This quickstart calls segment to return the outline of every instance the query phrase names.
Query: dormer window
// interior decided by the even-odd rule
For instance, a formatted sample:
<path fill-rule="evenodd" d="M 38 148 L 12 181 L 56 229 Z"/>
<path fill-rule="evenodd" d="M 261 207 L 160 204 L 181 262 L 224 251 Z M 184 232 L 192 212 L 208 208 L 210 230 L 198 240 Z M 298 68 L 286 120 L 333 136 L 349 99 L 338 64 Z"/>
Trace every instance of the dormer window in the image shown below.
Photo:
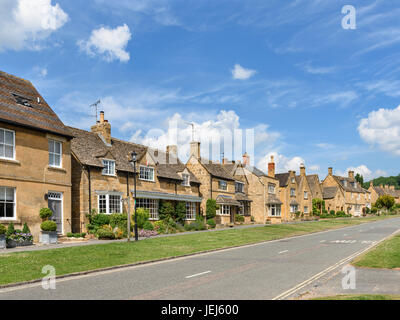
<path fill-rule="evenodd" d="M 102 171 L 102 174 L 105 175 L 115 176 L 115 162 L 116 161 L 112 160 L 103 159 L 103 165 L 104 167 Z"/>
<path fill-rule="evenodd" d="M 140 166 L 140 167 L 139 179 L 141 180 L 154 182 L 154 168 L 145 166 Z"/>
<path fill-rule="evenodd" d="M 188 174 L 182 174 L 182 178 L 183 180 L 182 185 L 185 186 L 190 186 L 190 175 Z"/>

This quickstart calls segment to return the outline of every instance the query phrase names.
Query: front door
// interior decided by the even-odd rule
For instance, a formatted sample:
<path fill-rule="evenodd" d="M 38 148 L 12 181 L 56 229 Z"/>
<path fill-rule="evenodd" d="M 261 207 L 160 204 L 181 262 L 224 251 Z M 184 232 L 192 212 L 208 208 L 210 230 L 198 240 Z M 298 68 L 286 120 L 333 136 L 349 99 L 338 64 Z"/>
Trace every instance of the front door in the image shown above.
<path fill-rule="evenodd" d="M 52 210 L 53 214 L 50 220 L 53 220 L 57 225 L 57 231 L 60 235 L 61 234 L 63 233 L 62 219 L 62 215 L 63 201 L 62 193 L 54 192 L 49 192 L 48 197 L 48 207 Z"/>

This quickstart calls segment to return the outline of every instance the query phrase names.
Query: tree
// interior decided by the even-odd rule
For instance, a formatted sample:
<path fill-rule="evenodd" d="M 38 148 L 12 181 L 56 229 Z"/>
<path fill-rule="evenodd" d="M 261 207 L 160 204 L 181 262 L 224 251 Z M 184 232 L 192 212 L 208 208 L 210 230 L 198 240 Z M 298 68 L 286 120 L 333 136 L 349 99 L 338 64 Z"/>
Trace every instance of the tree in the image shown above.
<path fill-rule="evenodd" d="M 321 200 L 323 199 L 316 198 L 312 200 L 313 210 L 313 214 L 321 214 L 325 209 L 325 201 Z"/>
<path fill-rule="evenodd" d="M 206 216 L 207 220 L 210 219 L 212 219 L 216 217 L 217 204 L 215 199 L 208 199 L 206 203 Z"/>
<path fill-rule="evenodd" d="M 175 221 L 183 225 L 184 225 L 186 217 L 186 203 L 181 201 L 177 203 L 175 210 Z"/>
<path fill-rule="evenodd" d="M 378 198 L 375 204 L 376 207 L 381 208 L 385 208 L 388 210 L 394 206 L 395 205 L 395 201 L 394 197 L 387 195 L 383 195 Z"/>
<path fill-rule="evenodd" d="M 175 213 L 175 209 L 172 203 L 167 201 L 161 201 L 161 204 L 159 210 L 159 216 L 160 220 L 169 220 L 169 219 L 174 217 Z"/>
<path fill-rule="evenodd" d="M 364 183 L 364 181 L 363 176 L 358 173 L 357 173 L 355 177 L 355 179 L 362 187 Z"/>

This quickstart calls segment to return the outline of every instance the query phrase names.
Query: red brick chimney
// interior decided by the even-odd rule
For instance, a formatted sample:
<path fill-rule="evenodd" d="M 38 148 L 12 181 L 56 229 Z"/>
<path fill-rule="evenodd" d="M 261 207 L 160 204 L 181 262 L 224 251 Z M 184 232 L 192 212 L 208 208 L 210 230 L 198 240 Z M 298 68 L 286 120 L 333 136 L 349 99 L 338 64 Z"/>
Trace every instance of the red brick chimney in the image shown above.
<path fill-rule="evenodd" d="M 275 178 L 275 168 L 274 157 L 272 154 L 270 162 L 268 164 L 268 176 L 271 177 Z"/>

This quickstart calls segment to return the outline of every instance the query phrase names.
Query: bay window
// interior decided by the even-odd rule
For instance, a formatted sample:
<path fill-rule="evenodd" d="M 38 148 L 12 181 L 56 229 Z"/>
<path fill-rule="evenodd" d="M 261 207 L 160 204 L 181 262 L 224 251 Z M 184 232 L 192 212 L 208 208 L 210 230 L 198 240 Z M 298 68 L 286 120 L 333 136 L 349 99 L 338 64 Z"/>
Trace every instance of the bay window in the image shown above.
<path fill-rule="evenodd" d="M 120 195 L 106 194 L 100 194 L 102 195 L 98 195 L 98 207 L 99 213 L 105 214 L 122 213 L 122 196 Z"/>
<path fill-rule="evenodd" d="M 280 217 L 281 215 L 281 205 L 274 204 L 270 204 L 272 205 L 269 205 L 269 215 L 273 217 Z"/>
<path fill-rule="evenodd" d="M 151 220 L 158 220 L 159 218 L 159 200 L 155 199 L 148 199 L 142 198 L 136 200 L 136 207 L 139 208 L 147 209 L 149 212 L 150 217 L 148 218 Z"/>

